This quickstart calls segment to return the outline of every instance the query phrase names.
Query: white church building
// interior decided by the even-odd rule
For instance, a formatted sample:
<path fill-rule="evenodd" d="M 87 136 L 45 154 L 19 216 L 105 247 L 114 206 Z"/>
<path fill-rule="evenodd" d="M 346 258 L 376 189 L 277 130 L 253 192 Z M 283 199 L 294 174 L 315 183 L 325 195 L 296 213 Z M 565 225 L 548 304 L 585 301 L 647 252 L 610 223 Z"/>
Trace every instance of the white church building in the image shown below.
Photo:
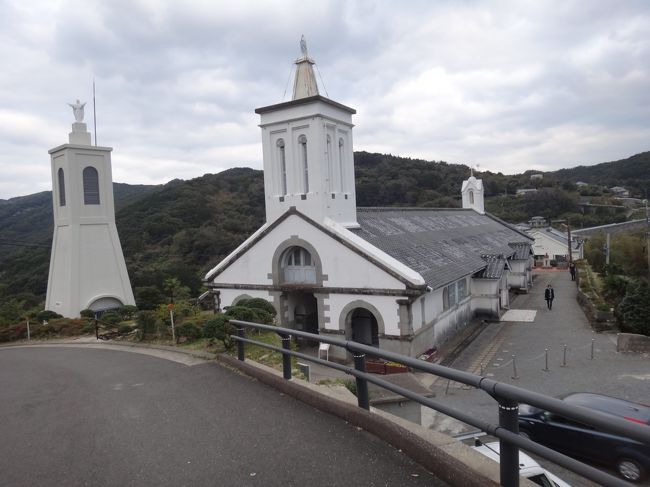
<path fill-rule="evenodd" d="M 484 211 L 483 182 L 472 176 L 462 184 L 463 209 L 399 208 L 357 208 L 355 194 L 352 109 L 320 95 L 313 71 L 313 63 L 303 44 L 303 56 L 298 59 L 292 100 L 258 109 L 262 134 L 266 223 L 204 277 L 207 286 L 212 288 L 219 310 L 236 304 L 241 298 L 258 297 L 274 303 L 281 326 L 354 340 L 415 357 L 432 348 L 440 346 L 477 316 L 499 317 L 509 306 L 509 288 L 527 291 L 532 283 L 532 238 Z M 345 361 L 345 351 L 331 351 L 329 355 Z"/>

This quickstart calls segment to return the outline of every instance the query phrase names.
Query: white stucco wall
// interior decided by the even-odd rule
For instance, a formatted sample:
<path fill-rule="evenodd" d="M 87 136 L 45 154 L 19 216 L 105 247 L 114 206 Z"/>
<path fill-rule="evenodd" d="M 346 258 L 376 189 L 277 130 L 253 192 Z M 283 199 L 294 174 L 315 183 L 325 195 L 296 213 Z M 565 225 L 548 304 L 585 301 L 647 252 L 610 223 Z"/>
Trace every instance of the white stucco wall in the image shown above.
<path fill-rule="evenodd" d="M 298 216 L 292 215 L 283 221 L 243 254 L 220 274 L 215 277 L 214 282 L 217 287 L 221 283 L 235 284 L 268 285 L 273 284 L 272 274 L 273 270 L 272 260 L 277 248 L 289 238 L 296 237 L 307 242 L 314 247 L 322 263 L 322 273 L 328 277 L 323 284 L 327 287 L 344 287 L 378 289 L 405 289 L 405 284 L 370 262 L 360 255 L 321 231 Z"/>

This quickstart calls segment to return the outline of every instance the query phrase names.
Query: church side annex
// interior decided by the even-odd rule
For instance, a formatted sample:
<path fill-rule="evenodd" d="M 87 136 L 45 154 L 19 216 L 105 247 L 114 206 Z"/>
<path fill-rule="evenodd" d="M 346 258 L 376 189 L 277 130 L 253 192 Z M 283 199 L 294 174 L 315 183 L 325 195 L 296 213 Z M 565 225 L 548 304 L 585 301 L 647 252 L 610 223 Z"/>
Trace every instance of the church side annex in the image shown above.
<path fill-rule="evenodd" d="M 472 176 L 462 184 L 463 209 L 395 208 L 356 208 L 352 126 L 353 109 L 320 95 L 305 41 L 301 42 L 302 56 L 297 60 L 292 101 L 256 109 L 261 118 L 264 170 L 266 223 L 205 276 L 204 281 L 213 293 L 219 310 L 250 297 L 263 298 L 275 304 L 280 325 L 313 333 L 335 335 L 415 357 L 447 341 L 477 316 L 499 317 L 509 306 L 508 289 L 527 291 L 532 283 L 532 238 L 504 222 L 484 212 L 482 182 Z M 342 349 L 329 354 L 340 361 L 348 359 Z"/>

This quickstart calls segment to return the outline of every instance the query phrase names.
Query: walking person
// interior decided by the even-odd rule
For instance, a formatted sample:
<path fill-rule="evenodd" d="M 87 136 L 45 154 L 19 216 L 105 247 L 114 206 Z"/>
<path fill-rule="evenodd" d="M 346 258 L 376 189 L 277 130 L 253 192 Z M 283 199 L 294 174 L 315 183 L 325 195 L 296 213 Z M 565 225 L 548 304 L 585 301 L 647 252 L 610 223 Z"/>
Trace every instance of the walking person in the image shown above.
<path fill-rule="evenodd" d="M 576 275 L 576 267 L 574 262 L 570 262 L 569 267 L 571 278 L 572 281 L 575 281 Z"/>
<path fill-rule="evenodd" d="M 554 298 L 554 290 L 551 285 L 552 284 L 548 284 L 546 289 L 545 290 L 545 301 L 546 299 L 548 309 L 550 310 L 552 309 L 552 305 Z"/>

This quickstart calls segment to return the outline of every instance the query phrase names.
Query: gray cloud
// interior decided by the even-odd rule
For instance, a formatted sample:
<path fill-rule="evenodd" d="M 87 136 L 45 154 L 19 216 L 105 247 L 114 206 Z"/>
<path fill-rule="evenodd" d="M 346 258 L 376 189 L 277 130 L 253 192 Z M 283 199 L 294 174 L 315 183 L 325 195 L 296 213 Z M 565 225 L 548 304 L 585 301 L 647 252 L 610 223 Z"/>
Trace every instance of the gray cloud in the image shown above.
<path fill-rule="evenodd" d="M 188 2 L 139 0 L 104 2 L 97 0 L 46 2 L 0 2 L 0 53 L 7 66 L 0 73 L 0 198 L 7 198 L 50 188 L 49 148 L 66 142 L 72 116 L 66 103 L 77 98 L 91 102 L 93 77 L 97 85 L 98 144 L 113 146 L 114 180 L 132 183 L 160 183 L 175 178 L 190 178 L 236 166 L 261 167 L 261 146 L 254 108 L 282 101 L 301 33 L 305 34 L 330 98 L 356 108 L 355 148 L 457 163 L 480 164 L 483 169 L 511 173 L 530 168 L 546 170 L 618 159 L 649 149 L 650 123 L 650 6 L 644 1 L 571 1 L 409 2 L 397 10 L 391 1 Z M 85 119 L 92 125 L 92 110 Z"/>

